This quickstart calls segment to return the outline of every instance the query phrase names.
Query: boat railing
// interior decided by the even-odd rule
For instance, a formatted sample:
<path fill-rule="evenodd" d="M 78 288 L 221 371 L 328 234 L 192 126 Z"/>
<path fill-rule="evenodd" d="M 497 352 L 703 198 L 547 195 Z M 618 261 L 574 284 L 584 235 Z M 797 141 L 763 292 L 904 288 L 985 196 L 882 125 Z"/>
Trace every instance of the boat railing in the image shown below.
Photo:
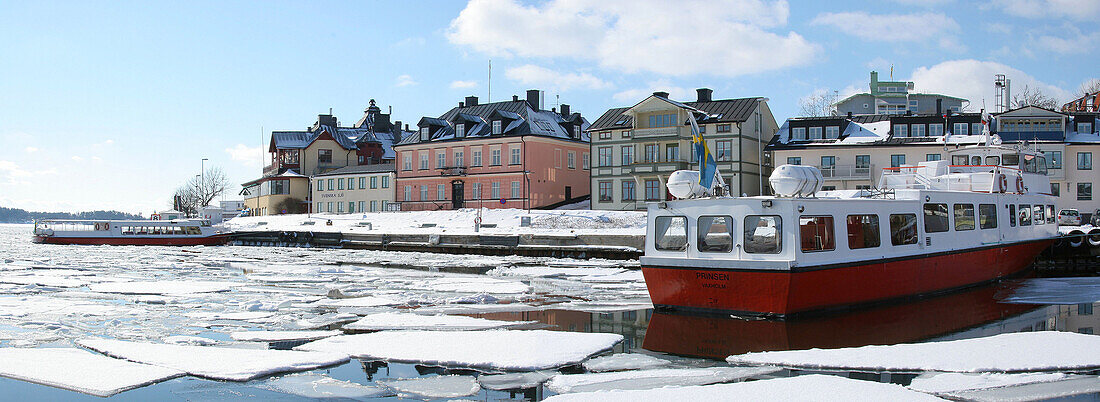
<path fill-rule="evenodd" d="M 937 166 L 920 165 L 883 168 L 883 173 L 880 179 L 879 187 L 897 189 L 920 189 L 983 192 L 1007 192 L 1012 188 L 1009 183 L 1015 183 L 1020 172 L 1018 168 L 995 165 L 943 165 Z"/>

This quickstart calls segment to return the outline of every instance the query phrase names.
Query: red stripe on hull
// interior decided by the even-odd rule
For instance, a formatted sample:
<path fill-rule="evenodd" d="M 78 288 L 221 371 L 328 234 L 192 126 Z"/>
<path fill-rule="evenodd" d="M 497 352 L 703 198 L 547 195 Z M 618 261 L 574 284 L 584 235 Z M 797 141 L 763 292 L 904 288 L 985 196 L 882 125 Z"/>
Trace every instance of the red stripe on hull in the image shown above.
<path fill-rule="evenodd" d="M 834 268 L 800 271 L 728 270 L 650 267 L 643 266 L 642 271 L 654 305 L 677 307 L 689 310 L 708 310 L 775 315 L 783 315 L 855 305 L 938 292 L 994 280 L 1017 273 L 1027 268 L 1036 256 L 1054 240 L 1045 240 L 999 247 L 893 261 L 877 262 Z"/>
<path fill-rule="evenodd" d="M 36 236 L 33 240 L 38 243 L 51 244 L 80 245 L 141 245 L 174 246 L 219 245 L 225 244 L 229 238 L 225 234 L 205 237 L 173 238 L 152 238 L 130 237 L 70 237 Z"/>

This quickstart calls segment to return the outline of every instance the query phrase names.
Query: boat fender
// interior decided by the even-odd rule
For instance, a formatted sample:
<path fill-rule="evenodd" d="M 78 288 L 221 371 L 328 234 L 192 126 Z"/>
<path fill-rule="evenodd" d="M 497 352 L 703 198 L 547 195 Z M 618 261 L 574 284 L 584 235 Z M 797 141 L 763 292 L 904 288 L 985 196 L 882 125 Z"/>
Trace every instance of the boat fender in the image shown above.
<path fill-rule="evenodd" d="M 998 193 L 1004 193 L 1006 192 L 1008 183 L 1007 182 L 1007 177 L 1004 173 L 1000 173 L 998 174 L 999 178 L 999 187 L 997 190 Z"/>
<path fill-rule="evenodd" d="M 1017 174 L 1016 182 L 1017 192 L 1021 194 L 1025 193 L 1024 182 L 1022 175 Z"/>
<path fill-rule="evenodd" d="M 1093 229 L 1089 231 L 1087 238 L 1088 243 L 1093 247 L 1100 247 L 1100 229 Z"/>
<path fill-rule="evenodd" d="M 1068 243 L 1070 247 L 1076 248 L 1081 246 L 1084 242 L 1085 233 L 1078 230 L 1074 230 L 1069 233 L 1069 238 Z"/>

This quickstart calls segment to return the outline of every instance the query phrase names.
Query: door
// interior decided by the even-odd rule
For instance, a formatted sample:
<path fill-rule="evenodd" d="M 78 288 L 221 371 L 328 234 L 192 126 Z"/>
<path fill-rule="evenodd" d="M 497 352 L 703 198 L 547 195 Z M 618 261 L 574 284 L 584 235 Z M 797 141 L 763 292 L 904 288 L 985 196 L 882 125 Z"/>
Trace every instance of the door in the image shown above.
<path fill-rule="evenodd" d="M 572 199 L 571 186 L 565 186 L 565 200 L 570 200 Z"/>
<path fill-rule="evenodd" d="M 464 182 L 456 180 L 452 182 L 452 209 L 460 209 L 464 207 Z"/>

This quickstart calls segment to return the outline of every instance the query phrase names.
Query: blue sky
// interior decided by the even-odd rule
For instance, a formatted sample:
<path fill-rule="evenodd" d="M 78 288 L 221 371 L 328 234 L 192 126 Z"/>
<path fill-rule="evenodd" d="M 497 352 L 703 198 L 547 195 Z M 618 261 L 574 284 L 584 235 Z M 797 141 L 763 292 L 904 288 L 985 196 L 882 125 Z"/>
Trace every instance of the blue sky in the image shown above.
<path fill-rule="evenodd" d="M 233 185 L 229 199 L 236 198 L 237 184 L 259 176 L 266 135 L 272 130 L 302 130 L 330 108 L 345 125 L 359 120 L 370 99 L 393 109 L 394 119 L 413 123 L 423 116 L 438 116 L 469 94 L 487 99 L 487 60 L 493 62 L 492 99 L 499 101 L 532 88 L 546 90 L 548 106 L 564 102 L 593 121 L 608 108 L 633 104 L 654 90 L 666 90 L 678 99 L 693 100 L 695 87 L 712 87 L 717 98 L 768 96 L 777 121 L 799 114 L 798 99 L 816 93 L 865 91 L 870 70 L 878 70 L 881 77 L 916 81 L 917 90 L 969 97 L 976 108 L 992 102 L 992 74 L 1007 73 L 1017 92 L 1027 85 L 1067 102 L 1083 83 L 1097 78 L 1100 2 L 1089 0 L 892 1 L 772 2 L 745 0 L 683 2 L 570 0 L 547 2 L 492 1 L 348 2 L 26 2 L 0 1 L 0 144 L 0 206 L 52 211 L 114 209 L 145 214 L 168 207 L 173 189 L 199 172 L 202 158 L 226 171 Z"/>

